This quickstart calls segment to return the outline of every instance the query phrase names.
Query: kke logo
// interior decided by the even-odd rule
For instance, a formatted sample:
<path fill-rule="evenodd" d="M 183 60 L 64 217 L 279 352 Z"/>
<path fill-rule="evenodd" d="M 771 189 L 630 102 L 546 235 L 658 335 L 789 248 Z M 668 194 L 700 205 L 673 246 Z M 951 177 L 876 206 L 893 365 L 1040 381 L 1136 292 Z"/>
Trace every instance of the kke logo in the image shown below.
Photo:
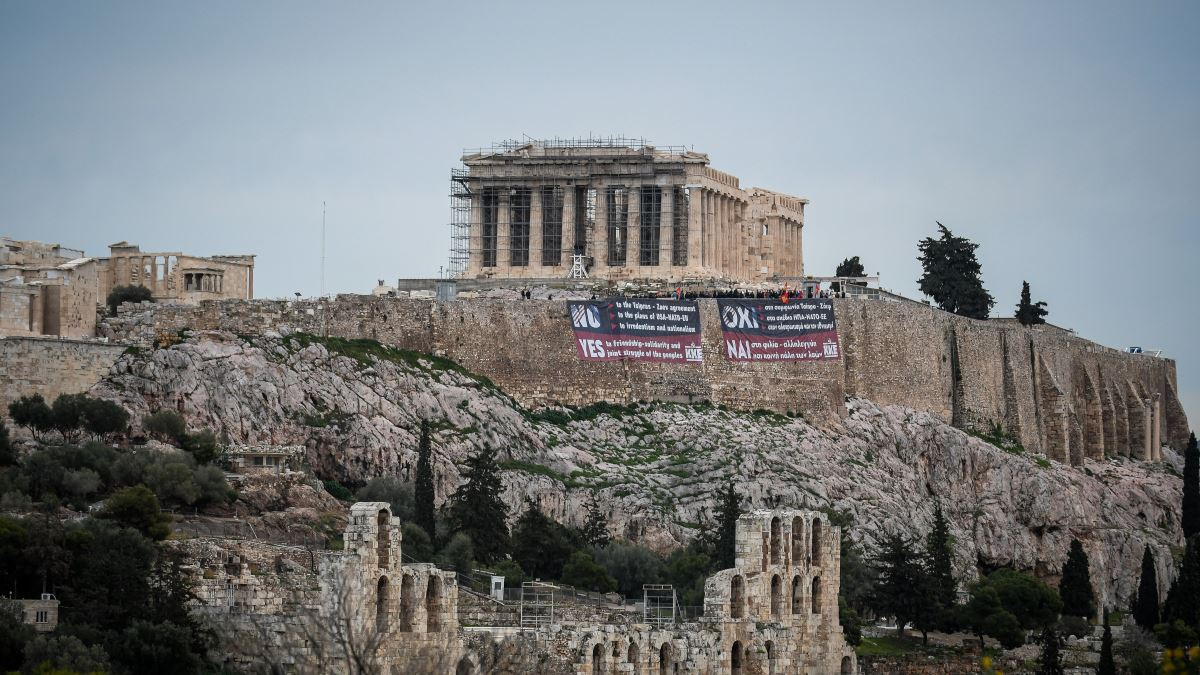
<path fill-rule="evenodd" d="M 595 306 L 591 305 L 577 305 L 572 308 L 572 319 L 573 325 L 577 328 L 598 328 L 601 326 L 599 309 Z"/>
<path fill-rule="evenodd" d="M 830 358 L 837 358 L 839 354 L 839 348 L 837 342 L 832 340 L 828 340 L 823 343 L 824 356 Z"/>
<path fill-rule="evenodd" d="M 727 328 L 734 329 L 739 329 L 750 328 L 757 329 L 759 326 L 751 308 L 736 306 L 726 306 L 722 311 L 722 322 Z"/>
<path fill-rule="evenodd" d="M 689 362 L 702 362 L 703 360 L 702 348 L 698 345 L 685 345 L 685 359 Z"/>

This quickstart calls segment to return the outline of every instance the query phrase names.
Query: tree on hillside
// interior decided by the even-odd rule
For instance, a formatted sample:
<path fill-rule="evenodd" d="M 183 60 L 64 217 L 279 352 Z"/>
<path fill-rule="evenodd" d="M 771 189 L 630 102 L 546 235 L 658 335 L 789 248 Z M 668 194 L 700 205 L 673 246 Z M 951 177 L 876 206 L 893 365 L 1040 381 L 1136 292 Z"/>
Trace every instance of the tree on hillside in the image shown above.
<path fill-rule="evenodd" d="M 714 563 L 717 569 L 725 569 L 734 567 L 736 548 L 736 525 L 741 513 L 740 498 L 735 490 L 734 483 L 729 481 L 718 497 L 718 503 L 716 512 L 717 528 L 715 542 Z"/>
<path fill-rule="evenodd" d="M 418 450 L 418 459 L 414 490 L 414 522 L 424 530 L 431 540 L 436 540 L 435 501 L 435 492 L 431 458 L 431 441 L 429 424 L 427 420 L 422 420 L 420 430 L 420 438 Z"/>
<path fill-rule="evenodd" d="M 1064 670 L 1061 664 L 1060 647 L 1060 638 L 1054 629 L 1050 626 L 1045 626 L 1042 631 L 1039 641 L 1042 645 L 1042 651 L 1039 661 L 1038 675 L 1063 675 Z"/>
<path fill-rule="evenodd" d="M 1014 648 L 1024 643 L 1025 632 L 1018 618 L 1011 612 L 1004 608 L 996 591 L 986 578 L 970 585 L 968 603 L 956 608 L 959 624 L 970 629 L 982 642 L 984 635 L 994 637 L 1006 648 Z"/>
<path fill-rule="evenodd" d="M 1200 448 L 1198 448 L 1196 435 L 1192 432 L 1185 453 L 1183 484 L 1182 515 L 1182 526 L 1185 538 L 1189 538 L 1200 533 Z"/>
<path fill-rule="evenodd" d="M 556 579 L 561 576 L 563 566 L 575 549 L 562 526 L 544 515 L 533 500 L 528 500 L 526 509 L 518 519 L 513 528 L 512 558 L 520 565 L 521 569 L 535 579 Z"/>
<path fill-rule="evenodd" d="M 935 606 L 931 591 L 931 583 L 920 554 L 909 539 L 899 534 L 891 534 L 883 540 L 875 562 L 878 572 L 875 605 L 879 612 L 896 616 L 898 634 L 903 635 L 906 624 L 912 621 L 925 635 L 930 627 L 929 623 Z"/>
<path fill-rule="evenodd" d="M 1159 622 L 1159 591 L 1157 581 L 1157 575 L 1153 556 L 1148 545 L 1144 549 L 1144 553 L 1141 566 L 1141 575 L 1138 590 L 1133 609 L 1133 615 L 1137 624 L 1147 630 L 1152 630 Z"/>
<path fill-rule="evenodd" d="M 584 543 L 588 546 L 595 548 L 606 546 L 610 540 L 608 529 L 608 518 L 594 493 L 588 505 L 587 516 L 582 533 Z"/>
<path fill-rule="evenodd" d="M 1063 606 L 1062 611 L 1063 615 L 1089 618 L 1094 614 L 1096 609 L 1094 593 L 1090 581 L 1090 573 L 1088 557 L 1077 539 L 1072 539 L 1067 559 L 1062 569 L 1059 593 Z"/>
<path fill-rule="evenodd" d="M 948 612 L 955 604 L 957 597 L 957 585 L 953 575 L 953 538 L 949 531 L 948 523 L 944 515 L 939 501 L 935 501 L 934 517 L 932 527 L 926 541 L 925 555 L 926 559 L 925 563 L 928 570 L 931 591 L 938 610 L 943 613 L 943 619 L 948 619 Z"/>
<path fill-rule="evenodd" d="M 11 444 L 8 430 L 3 421 L 4 420 L 0 420 L 0 467 L 9 466 L 16 463 L 16 453 Z"/>
<path fill-rule="evenodd" d="M 152 291 L 146 287 L 139 285 L 129 285 L 125 286 L 116 286 L 111 290 L 107 296 L 106 301 L 111 316 L 116 316 L 118 307 L 125 302 L 139 303 L 153 300 Z"/>
<path fill-rule="evenodd" d="M 977 319 L 986 319 L 995 301 L 983 286 L 980 276 L 982 268 L 974 255 L 978 245 L 962 237 L 957 237 L 939 222 L 940 237 L 936 239 L 929 237 L 920 241 L 918 247 L 920 254 L 918 258 L 923 268 L 923 275 L 918 281 L 921 292 L 932 298 L 942 310 Z"/>
<path fill-rule="evenodd" d="M 450 499 L 450 518 L 456 531 L 465 532 L 474 544 L 474 553 L 479 561 L 490 564 L 503 557 L 510 547 L 510 536 L 507 524 L 507 507 L 501 497 L 503 490 L 494 450 L 486 446 L 467 459 L 464 475 L 465 480 Z"/>
<path fill-rule="evenodd" d="M 15 424 L 26 428 L 39 441 L 41 434 L 54 430 L 54 418 L 50 407 L 45 401 L 41 394 L 31 394 L 33 395 L 22 396 L 9 404 L 9 415 Z"/>
<path fill-rule="evenodd" d="M 1097 672 L 1097 675 L 1117 675 L 1116 667 L 1113 652 L 1113 642 L 1107 607 L 1103 614 L 1103 634 L 1101 646 L 1100 659 Z"/>
<path fill-rule="evenodd" d="M 1179 573 L 1168 593 L 1163 609 L 1163 622 L 1169 625 L 1181 620 L 1186 626 L 1196 626 L 1200 621 L 1200 537 L 1193 537 L 1188 539 L 1184 556 Z"/>
<path fill-rule="evenodd" d="M 161 409 L 143 418 L 142 425 L 144 430 L 159 440 L 166 443 L 181 444 L 186 434 L 186 422 L 180 414 L 168 409 Z"/>
<path fill-rule="evenodd" d="M 1058 594 L 1054 589 L 1032 575 L 1009 569 L 1001 569 L 993 572 L 987 577 L 987 583 L 996 593 L 1004 609 L 1013 614 L 1025 629 L 1035 629 L 1055 622 L 1062 608 L 1062 602 Z"/>
<path fill-rule="evenodd" d="M 1046 323 L 1044 318 L 1048 313 L 1046 308 L 1046 303 L 1042 301 L 1032 302 L 1029 283 L 1023 280 L 1019 303 L 1016 308 L 1015 318 L 1023 325 L 1027 326 Z"/>
<path fill-rule="evenodd" d="M 866 276 L 864 267 L 860 260 L 859 256 L 852 256 L 854 257 L 844 259 L 837 267 L 835 272 L 835 276 L 840 277 L 861 277 Z"/>

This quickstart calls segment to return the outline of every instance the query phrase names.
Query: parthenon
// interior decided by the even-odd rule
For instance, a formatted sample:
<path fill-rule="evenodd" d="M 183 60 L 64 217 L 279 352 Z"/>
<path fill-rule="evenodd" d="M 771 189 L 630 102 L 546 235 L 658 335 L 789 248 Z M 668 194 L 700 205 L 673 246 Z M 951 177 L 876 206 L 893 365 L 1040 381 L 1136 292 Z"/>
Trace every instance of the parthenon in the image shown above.
<path fill-rule="evenodd" d="M 586 275 L 606 279 L 660 279 L 678 281 L 714 278 L 750 282 L 803 275 L 802 236 L 806 200 L 761 188 L 742 189 L 737 177 L 710 167 L 708 155 L 679 147 L 655 147 L 637 139 L 597 139 L 508 142 L 462 155 L 463 168 L 452 173 L 452 246 L 450 274 L 457 277 L 538 279 Z"/>

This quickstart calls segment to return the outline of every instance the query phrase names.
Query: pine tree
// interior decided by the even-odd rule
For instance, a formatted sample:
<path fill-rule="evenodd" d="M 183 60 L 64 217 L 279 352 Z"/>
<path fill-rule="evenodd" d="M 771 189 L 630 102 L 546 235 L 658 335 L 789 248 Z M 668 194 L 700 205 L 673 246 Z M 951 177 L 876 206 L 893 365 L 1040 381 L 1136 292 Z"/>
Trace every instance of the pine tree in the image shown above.
<path fill-rule="evenodd" d="M 418 460 L 414 490 L 414 522 L 428 534 L 431 541 L 436 540 L 435 501 L 435 493 L 431 459 L 431 445 L 429 424 L 427 420 L 421 420 L 421 432 L 418 453 Z"/>
<path fill-rule="evenodd" d="M 1048 313 L 1045 302 L 1041 301 L 1033 303 L 1031 299 L 1030 287 L 1028 281 L 1023 281 L 1019 304 L 1017 305 L 1016 310 L 1015 317 L 1021 324 L 1026 326 L 1046 323 L 1044 318 Z"/>
<path fill-rule="evenodd" d="M 716 514 L 717 523 L 716 544 L 716 549 L 714 553 L 714 563 L 717 569 L 726 569 L 734 566 L 736 550 L 736 526 L 738 519 L 742 513 L 740 504 L 741 500 L 736 491 L 732 482 L 728 482 L 725 488 L 720 494 Z"/>
<path fill-rule="evenodd" d="M 920 241 L 918 247 L 920 254 L 918 258 L 922 265 L 924 273 L 918 281 L 921 292 L 933 299 L 941 309 L 971 318 L 986 319 L 995 301 L 983 286 L 981 278 L 981 267 L 974 254 L 979 245 L 964 238 L 955 236 L 939 221 L 938 226 L 941 236 L 937 239 L 929 237 Z"/>
<path fill-rule="evenodd" d="M 933 525 L 926 542 L 926 565 L 929 572 L 931 587 L 938 607 L 944 610 L 954 606 L 957 596 L 957 589 L 952 567 L 953 553 L 953 540 L 939 501 L 935 501 Z"/>
<path fill-rule="evenodd" d="M 1152 630 L 1159 622 L 1159 591 L 1157 581 L 1157 575 L 1153 556 L 1148 544 L 1145 548 L 1141 568 L 1141 576 L 1138 591 L 1133 610 L 1134 619 L 1138 625 L 1147 630 Z"/>
<path fill-rule="evenodd" d="M 1101 646 L 1100 659 L 1097 672 L 1097 675 L 1115 675 L 1117 674 L 1113 653 L 1113 643 L 1107 608 L 1105 609 L 1103 619 L 1103 634 Z"/>
<path fill-rule="evenodd" d="M 602 547 L 607 545 L 610 540 L 608 529 L 608 519 L 594 493 L 588 505 L 588 512 L 582 533 L 584 541 L 589 547 Z"/>
<path fill-rule="evenodd" d="M 1192 432 L 1185 453 L 1183 484 L 1182 515 L 1182 526 L 1185 538 L 1189 538 L 1200 533 L 1200 449 L 1198 449 L 1196 436 Z"/>
<path fill-rule="evenodd" d="M 516 522 L 513 531 L 512 557 L 526 573 L 535 579 L 554 579 L 561 576 L 563 566 L 575 550 L 568 539 L 564 528 L 544 515 L 533 501 L 529 500 L 525 511 Z"/>
<path fill-rule="evenodd" d="M 466 482 L 461 485 L 451 498 L 450 515 L 456 531 L 466 533 L 474 546 L 474 552 L 478 560 L 484 563 L 492 563 L 505 555 L 510 546 L 510 536 L 506 521 L 507 517 L 507 507 L 501 497 L 503 490 L 495 457 L 495 451 L 489 447 L 485 447 L 467 459 L 465 475 Z"/>
<path fill-rule="evenodd" d="M 1178 620 L 1189 626 L 1196 626 L 1200 621 L 1200 537 L 1193 537 L 1188 540 L 1185 553 L 1178 576 L 1170 588 L 1163 609 L 1163 623 L 1172 624 Z"/>
<path fill-rule="evenodd" d="M 884 539 L 875 562 L 878 573 L 875 605 L 880 611 L 896 616 L 898 633 L 902 635 L 906 624 L 912 621 L 924 634 L 929 630 L 935 604 L 931 592 L 930 579 L 919 554 L 910 540 L 899 534 L 893 534 Z"/>
<path fill-rule="evenodd" d="M 1040 638 L 1043 648 L 1039 662 L 1038 675 L 1064 675 L 1064 670 L 1061 664 L 1059 637 L 1052 627 L 1048 626 L 1044 627 Z"/>
<path fill-rule="evenodd" d="M 835 276 L 840 277 L 861 277 L 865 276 L 865 270 L 863 265 L 860 260 L 859 256 L 852 256 L 854 257 L 844 259 L 837 267 L 835 272 Z"/>
<path fill-rule="evenodd" d="M 1095 613 L 1095 599 L 1091 584 L 1088 558 L 1079 541 L 1073 538 L 1067 560 L 1063 566 L 1059 590 L 1063 605 L 1062 615 L 1089 618 Z"/>

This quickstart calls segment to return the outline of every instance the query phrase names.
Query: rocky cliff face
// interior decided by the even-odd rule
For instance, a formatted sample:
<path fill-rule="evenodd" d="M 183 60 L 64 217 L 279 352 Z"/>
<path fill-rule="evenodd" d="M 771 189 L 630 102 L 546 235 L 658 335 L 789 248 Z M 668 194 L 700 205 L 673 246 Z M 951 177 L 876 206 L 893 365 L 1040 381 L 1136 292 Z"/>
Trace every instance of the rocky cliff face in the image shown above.
<path fill-rule="evenodd" d="M 953 525 L 960 571 L 973 576 L 980 567 L 1013 566 L 1053 578 L 1063 562 L 1072 536 L 1084 542 L 1100 600 L 1112 604 L 1127 602 L 1136 590 L 1143 545 L 1150 544 L 1159 562 L 1164 591 L 1173 571 L 1169 558 L 1180 543 L 1178 458 L 1167 450 L 1167 462 L 1154 464 L 1115 459 L 1072 467 L 992 444 L 966 434 L 925 413 L 853 398 L 842 421 L 817 424 L 765 412 L 741 413 L 711 407 L 664 404 L 529 412 L 491 385 L 447 361 L 368 343 L 269 333 L 251 338 L 201 332 L 170 348 L 124 355 L 91 393 L 115 399 L 139 416 L 164 407 L 181 411 L 193 427 L 208 426 L 233 443 L 306 444 L 310 464 L 319 475 L 352 484 L 380 475 L 413 476 L 420 419 L 432 420 L 439 500 L 453 491 L 459 479 L 458 464 L 477 447 L 494 446 L 505 469 L 506 498 L 515 517 L 528 497 L 556 519 L 580 524 L 593 493 L 610 508 L 613 534 L 665 550 L 692 536 L 713 505 L 714 490 L 728 480 L 736 481 L 750 507 L 832 507 L 854 516 L 853 536 L 870 548 L 883 533 L 898 531 L 924 536 L 937 498 Z"/>

